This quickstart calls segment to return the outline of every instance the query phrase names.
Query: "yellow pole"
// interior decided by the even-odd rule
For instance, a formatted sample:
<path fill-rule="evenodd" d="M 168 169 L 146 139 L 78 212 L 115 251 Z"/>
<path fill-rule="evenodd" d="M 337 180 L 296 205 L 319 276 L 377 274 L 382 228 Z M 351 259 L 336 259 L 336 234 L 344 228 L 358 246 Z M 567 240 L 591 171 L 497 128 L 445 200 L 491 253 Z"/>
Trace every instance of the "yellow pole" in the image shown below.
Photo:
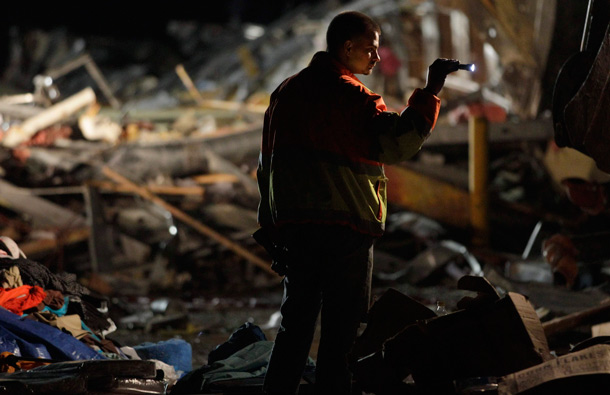
<path fill-rule="evenodd" d="M 471 117 L 469 121 L 469 181 L 470 203 L 470 219 L 473 232 L 472 239 L 473 245 L 482 246 L 487 245 L 489 240 L 488 199 L 488 123 L 486 119 L 481 117 Z"/>

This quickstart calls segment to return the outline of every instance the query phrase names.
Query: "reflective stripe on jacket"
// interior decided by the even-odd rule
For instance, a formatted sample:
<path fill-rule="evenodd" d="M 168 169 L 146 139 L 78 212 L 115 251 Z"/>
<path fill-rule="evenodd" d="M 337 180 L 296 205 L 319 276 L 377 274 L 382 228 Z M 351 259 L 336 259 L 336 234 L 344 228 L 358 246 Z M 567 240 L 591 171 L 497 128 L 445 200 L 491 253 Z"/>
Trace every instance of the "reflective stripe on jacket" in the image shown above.
<path fill-rule="evenodd" d="M 347 225 L 358 231 L 378 236 L 382 234 L 386 217 L 386 179 L 383 164 L 404 161 L 417 153 L 435 124 L 440 106 L 440 99 L 418 88 L 409 99 L 408 106 L 402 113 L 388 112 L 382 97 L 370 91 L 349 71 L 325 52 L 317 52 L 309 66 L 283 82 L 273 93 L 265 116 L 261 150 L 257 173 L 261 201 L 259 207 L 258 218 L 261 226 L 280 226 L 285 223 L 300 223 L 309 222 Z"/>

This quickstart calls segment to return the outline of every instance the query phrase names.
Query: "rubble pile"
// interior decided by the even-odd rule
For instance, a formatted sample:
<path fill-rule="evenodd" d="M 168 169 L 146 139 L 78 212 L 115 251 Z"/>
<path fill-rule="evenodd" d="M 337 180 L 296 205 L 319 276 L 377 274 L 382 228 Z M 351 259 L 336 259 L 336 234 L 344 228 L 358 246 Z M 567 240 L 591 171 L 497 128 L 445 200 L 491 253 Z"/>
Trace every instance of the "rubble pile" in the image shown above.
<path fill-rule="evenodd" d="M 553 1 L 518 6 L 460 1 L 359 1 L 353 2 L 303 2 L 267 24 L 231 23 L 226 25 L 171 21 L 166 28 L 176 47 L 154 42 L 110 42 L 102 37 L 79 37 L 61 29 L 10 30 L 10 55 L 0 83 L 0 388 L 11 393 L 258 393 L 280 313 L 281 279 L 271 268 L 269 255 L 253 240 L 259 196 L 255 177 L 263 119 L 270 92 L 286 77 L 301 69 L 324 44 L 324 27 L 341 9 L 360 9 L 380 21 L 383 33 L 381 53 L 387 64 L 362 81 L 383 96 L 390 109 L 400 110 L 411 91 L 425 83 L 426 65 L 438 57 L 453 57 L 477 64 L 478 72 L 451 75 L 442 93 L 443 107 L 437 126 L 421 152 L 408 162 L 387 167 L 389 212 L 385 235 L 376 244 L 373 283 L 375 300 L 368 321 L 352 353 L 355 384 L 364 393 L 383 394 L 438 393 L 546 393 L 566 388 L 594 390 L 608 381 L 608 257 L 608 175 L 579 150 L 558 147 L 553 138 L 553 124 L 545 101 L 553 89 L 543 83 L 557 73 L 557 33 L 566 34 Z M 469 131 L 473 119 L 483 119 L 488 133 L 486 227 L 474 229 L 470 182 Z M 316 368 L 313 353 L 299 393 L 309 393 Z"/>

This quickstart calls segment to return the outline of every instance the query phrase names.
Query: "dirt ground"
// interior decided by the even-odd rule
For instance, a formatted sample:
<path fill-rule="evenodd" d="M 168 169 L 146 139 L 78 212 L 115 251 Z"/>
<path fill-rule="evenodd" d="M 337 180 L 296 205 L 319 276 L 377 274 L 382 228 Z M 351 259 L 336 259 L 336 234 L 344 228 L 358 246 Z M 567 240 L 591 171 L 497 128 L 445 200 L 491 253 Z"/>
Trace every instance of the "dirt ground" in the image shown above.
<path fill-rule="evenodd" d="M 192 365 L 194 369 L 207 364 L 210 351 L 228 340 L 232 333 L 245 323 L 250 322 L 260 327 L 268 340 L 274 340 L 278 323 L 277 319 L 281 298 L 281 290 L 272 290 L 262 303 L 256 303 L 260 298 L 245 298 L 225 299 L 214 307 L 209 307 L 204 310 L 188 312 L 188 323 L 181 328 L 167 328 L 148 333 L 142 329 L 134 329 L 120 328 L 107 336 L 124 346 L 133 346 L 148 342 L 155 343 L 173 338 L 181 338 L 192 345 Z M 314 338 L 314 342 L 310 355 L 315 361 L 318 340 L 319 340 L 319 324 Z"/>

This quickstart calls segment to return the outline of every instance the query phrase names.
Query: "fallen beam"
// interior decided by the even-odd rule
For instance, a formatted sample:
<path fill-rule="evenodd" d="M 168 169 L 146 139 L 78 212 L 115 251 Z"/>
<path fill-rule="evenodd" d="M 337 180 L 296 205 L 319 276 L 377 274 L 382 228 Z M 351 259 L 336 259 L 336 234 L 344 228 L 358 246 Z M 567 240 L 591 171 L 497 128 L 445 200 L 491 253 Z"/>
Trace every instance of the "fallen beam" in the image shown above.
<path fill-rule="evenodd" d="M 27 119 L 19 125 L 10 128 L 2 142 L 5 147 L 13 148 L 26 141 L 40 130 L 53 125 L 69 117 L 85 107 L 95 102 L 96 98 L 94 91 L 90 88 L 86 88 L 78 93 Z"/>
<path fill-rule="evenodd" d="M 187 89 L 188 89 L 189 93 L 192 97 L 199 105 L 203 105 L 204 99 L 201 94 L 196 87 L 182 64 L 178 64 L 175 68 L 175 70 L 181 80 Z"/>
<path fill-rule="evenodd" d="M 162 207 L 168 211 L 179 220 L 187 224 L 200 233 L 211 238 L 265 271 L 276 276 L 278 275 L 271 269 L 270 263 L 253 254 L 224 236 L 172 205 L 155 195 L 151 191 L 144 187 L 140 186 L 113 170 L 107 166 L 102 166 L 102 173 L 107 177 L 114 181 L 127 187 L 140 196 Z"/>
<path fill-rule="evenodd" d="M 33 227 L 54 227 L 64 229 L 86 226 L 86 221 L 84 217 L 72 211 L 43 198 L 33 195 L 31 191 L 25 188 L 19 188 L 8 182 L 0 179 L 0 204 L 7 207 L 15 212 L 28 214 L 32 219 Z"/>
<path fill-rule="evenodd" d="M 236 164 L 247 162 L 254 157 L 258 157 L 260 149 L 260 126 L 251 126 L 239 132 L 234 129 L 225 132 L 221 132 L 202 138 L 185 138 L 145 143 L 125 143 L 117 146 L 110 154 L 105 163 L 111 163 L 114 168 L 121 169 L 127 174 L 131 174 L 134 179 L 144 180 L 153 178 L 160 174 L 175 178 L 185 177 L 194 174 L 213 174 L 220 173 L 232 175 L 247 185 L 251 185 L 254 180 L 247 180 L 243 176 L 243 172 Z M 258 191 L 254 182 L 254 188 L 248 187 L 258 197 Z M 227 162 L 231 162 L 233 166 L 229 166 Z M 223 158 L 218 161 L 214 158 Z"/>
<path fill-rule="evenodd" d="M 0 100 L 0 114 L 6 117 L 11 118 L 22 119 L 26 119 L 37 115 L 44 111 L 44 109 L 39 107 L 34 107 L 30 105 L 5 103 Z"/>
<path fill-rule="evenodd" d="M 489 140 L 490 144 L 499 143 L 530 141 L 547 141 L 553 138 L 553 126 L 551 121 L 545 119 L 543 120 L 538 120 L 515 122 L 489 123 Z M 468 124 L 458 124 L 456 125 L 437 125 L 431 135 L 426 141 L 425 146 L 430 147 L 442 146 L 468 143 Z"/>
<path fill-rule="evenodd" d="M 232 174 L 217 173 L 215 174 L 205 174 L 193 176 L 191 178 L 195 183 L 205 185 L 209 184 L 224 183 L 236 183 L 240 180 L 236 175 Z"/>
<path fill-rule="evenodd" d="M 603 321 L 607 320 L 610 315 L 610 300 L 606 300 L 599 305 L 589 309 L 559 317 L 543 323 L 543 328 L 546 336 L 548 337 L 574 328 L 584 324 L 591 323 L 597 320 L 601 320 Z"/>
<path fill-rule="evenodd" d="M 184 187 L 164 185 L 147 185 L 146 188 L 152 193 L 164 195 L 178 195 L 176 196 L 188 195 L 203 196 L 205 192 L 204 188 L 200 186 L 188 186 Z M 87 184 L 107 192 L 108 191 L 118 193 L 130 193 L 134 191 L 130 187 L 125 185 L 102 181 L 92 181 Z"/>
<path fill-rule="evenodd" d="M 55 80 L 82 66 L 84 66 L 87 71 L 98 86 L 111 105 L 115 109 L 121 109 L 121 104 L 119 101 L 114 95 L 108 83 L 94 61 L 88 53 L 76 58 L 57 68 L 45 71 L 45 75 L 50 77 Z"/>
<path fill-rule="evenodd" d="M 73 229 L 60 233 L 56 239 L 44 239 L 36 240 L 20 243 L 19 246 L 26 256 L 30 258 L 34 258 L 37 256 L 46 255 L 66 245 L 70 245 L 85 241 L 88 239 L 90 232 L 88 227 L 81 228 Z"/>

